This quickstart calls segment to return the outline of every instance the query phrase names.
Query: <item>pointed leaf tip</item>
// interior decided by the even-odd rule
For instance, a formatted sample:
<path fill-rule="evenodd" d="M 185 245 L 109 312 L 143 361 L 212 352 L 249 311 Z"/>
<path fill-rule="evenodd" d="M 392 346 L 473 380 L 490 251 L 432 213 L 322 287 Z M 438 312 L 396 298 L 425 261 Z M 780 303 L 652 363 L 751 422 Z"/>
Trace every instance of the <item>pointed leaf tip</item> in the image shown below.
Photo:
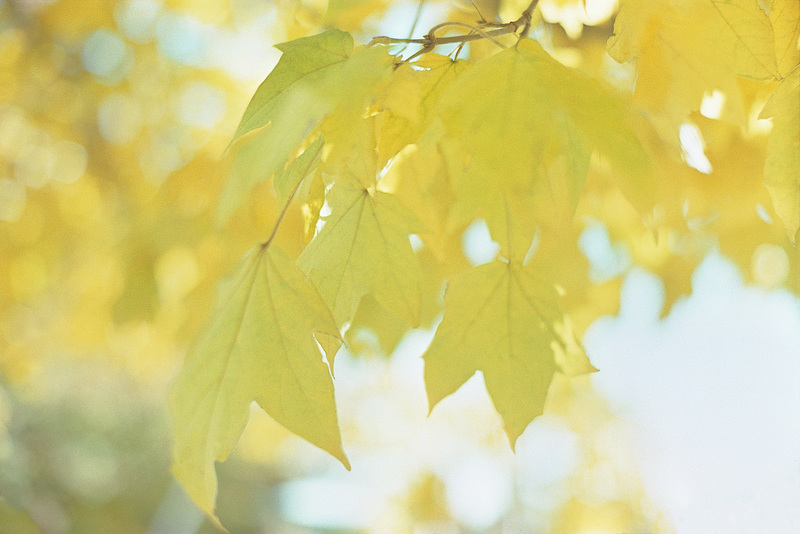
<path fill-rule="evenodd" d="M 216 524 L 215 503 L 217 488 L 215 461 L 225 461 L 245 427 L 251 404 L 254 400 L 273 418 L 288 429 L 339 459 L 349 469 L 350 465 L 342 447 L 331 376 L 312 333 L 320 332 L 332 338 L 339 338 L 339 332 L 328 309 L 309 280 L 283 251 L 274 245 L 267 247 L 258 246 L 246 255 L 231 279 L 222 285 L 216 308 L 203 337 L 190 349 L 183 367 L 171 388 L 169 400 L 174 430 L 173 472 L 192 498 Z"/>
<path fill-rule="evenodd" d="M 503 419 L 505 431 L 513 451 L 517 439 L 533 419 L 542 414 L 550 385 L 558 366 L 555 346 L 571 346 L 563 337 L 564 314 L 558 308 L 558 295 L 552 283 L 543 280 L 534 268 L 512 261 L 508 263 L 496 261 L 473 268 L 451 278 L 445 296 L 445 314 L 427 351 L 423 356 L 425 363 L 425 381 L 430 409 L 443 398 L 454 392 L 478 370 L 482 371 L 487 390 L 496 409 Z"/>

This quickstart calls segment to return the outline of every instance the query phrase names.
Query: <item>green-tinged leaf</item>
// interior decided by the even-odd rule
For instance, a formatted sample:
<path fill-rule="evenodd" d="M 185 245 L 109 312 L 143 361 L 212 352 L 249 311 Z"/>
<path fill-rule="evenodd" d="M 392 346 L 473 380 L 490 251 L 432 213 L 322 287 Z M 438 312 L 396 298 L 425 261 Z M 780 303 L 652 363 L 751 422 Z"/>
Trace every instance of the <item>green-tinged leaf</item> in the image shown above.
<path fill-rule="evenodd" d="M 767 155 L 764 169 L 765 185 L 770 193 L 775 210 L 782 220 L 791 240 L 795 243 L 800 224 L 800 65 L 790 75 L 783 80 L 762 110 L 760 118 L 772 118 L 773 126 L 767 145 Z"/>
<path fill-rule="evenodd" d="M 569 330 L 565 330 L 565 319 L 557 304 L 558 295 L 553 285 L 541 279 L 532 267 L 513 262 L 494 261 L 450 278 L 445 296 L 446 313 L 425 356 L 425 381 L 430 409 L 441 400 L 454 392 L 478 370 L 482 371 L 488 392 L 502 418 L 512 449 L 518 437 L 532 420 L 543 412 L 547 391 L 558 367 L 557 358 L 564 359 L 565 353 L 571 362 L 578 361 L 575 350 L 582 352 Z M 573 363 L 567 371 L 591 371 L 590 365 Z"/>
<path fill-rule="evenodd" d="M 597 82 L 555 61 L 534 41 L 524 38 L 516 48 L 511 48 L 485 59 L 463 73 L 442 96 L 440 113 L 448 135 L 459 141 L 464 150 L 469 174 L 475 176 L 473 196 L 499 186 L 509 189 L 531 188 L 531 183 L 546 182 L 549 166 L 556 164 L 561 170 L 558 178 L 569 185 L 569 201 L 575 205 L 583 187 L 591 150 L 596 150 L 608 160 L 616 170 L 642 178 L 646 176 L 648 157 L 630 128 L 623 103 Z"/>
<path fill-rule="evenodd" d="M 28 512 L 22 509 L 18 509 L 12 506 L 2 497 L 0 497 L 0 532 L 4 533 L 25 534 L 41 534 L 42 530 L 38 526 L 31 518 Z"/>
<path fill-rule="evenodd" d="M 226 460 L 246 425 L 250 404 L 255 401 L 272 417 L 288 429 L 336 457 L 350 469 L 341 443 L 331 377 L 314 338 L 326 349 L 328 361 L 332 362 L 341 337 L 328 309 L 311 283 L 286 254 L 275 246 L 256 248 L 245 257 L 235 273 L 220 290 L 220 297 L 210 324 L 198 343 L 190 349 L 183 367 L 170 391 L 170 406 L 174 429 L 173 472 L 195 502 L 218 524 L 215 513 L 215 500 L 217 485 L 214 462 Z"/>
<path fill-rule="evenodd" d="M 284 54 L 276 66 L 258 88 L 247 107 L 233 137 L 233 142 L 246 133 L 267 125 L 274 120 L 276 111 L 287 103 L 293 92 L 314 91 L 315 84 L 325 84 L 335 80 L 338 74 L 352 53 L 354 45 L 352 37 L 348 33 L 333 29 L 317 35 L 298 39 L 274 46 Z"/>
<path fill-rule="evenodd" d="M 493 195 L 484 212 L 489 230 L 492 237 L 500 246 L 502 255 L 512 261 L 522 263 L 526 257 L 532 243 L 537 227 L 534 215 L 536 211 L 533 205 L 531 197 L 520 195 L 500 194 L 502 195 Z"/>
<path fill-rule="evenodd" d="M 283 173 L 275 176 L 274 183 L 275 191 L 280 203 L 283 203 L 290 198 L 301 182 L 313 172 L 320 163 L 324 141 L 321 136 L 313 144 L 306 148 L 304 152 L 294 160 L 287 170 Z"/>
<path fill-rule="evenodd" d="M 303 201 L 301 208 L 304 224 L 303 243 L 307 244 L 313 239 L 320 216 L 321 211 L 325 201 L 325 185 L 322 177 L 322 173 L 318 170 L 312 179 L 305 182 L 305 186 L 301 188 L 301 197 Z"/>
<path fill-rule="evenodd" d="M 225 187 L 218 209 L 218 220 L 225 221 L 254 186 L 270 177 L 273 173 L 282 172 L 287 162 L 300 146 L 304 139 L 315 130 L 326 117 L 338 109 L 346 109 L 349 114 L 362 113 L 370 91 L 379 80 L 391 72 L 391 58 L 382 46 L 354 49 L 351 35 L 337 30 L 329 30 L 321 34 L 292 41 L 276 47 L 284 53 L 281 59 L 257 90 L 246 110 L 234 136 L 233 143 L 241 139 L 243 146 L 237 151 L 235 168 Z"/>
<path fill-rule="evenodd" d="M 381 166 L 405 146 L 416 141 L 429 127 L 434 117 L 433 112 L 441 95 L 458 74 L 468 68 L 468 63 L 463 60 L 453 61 L 448 57 L 435 54 L 426 54 L 413 64 L 404 63 L 398 66 L 384 92 L 378 99 L 378 107 L 385 112 L 380 115 L 378 144 Z"/>
<path fill-rule="evenodd" d="M 562 322 L 554 324 L 553 329 L 557 336 L 558 342 L 552 345 L 555 353 L 555 360 L 560 371 L 567 376 L 571 377 L 596 372 L 599 370 L 592 365 L 587 355 L 576 334 L 571 320 L 569 316 L 565 315 Z"/>
<path fill-rule="evenodd" d="M 418 325 L 420 293 L 418 265 L 407 235 L 414 232 L 419 223 L 393 195 L 378 191 L 374 196 L 354 183 L 335 184 L 326 197 L 331 211 L 319 233 L 304 250 L 298 259 L 298 263 L 309 276 L 333 311 L 337 324 L 343 324 L 352 318 L 362 296 L 370 292 L 380 305 L 396 314 L 414 326 Z"/>
<path fill-rule="evenodd" d="M 375 133 L 375 117 L 362 118 L 360 110 L 358 114 L 351 110 L 341 109 L 335 113 L 322 124 L 321 130 L 326 139 L 326 155 L 323 170 L 334 177 L 346 174 L 357 179 L 363 187 L 371 190 L 375 188 L 378 172 Z"/>

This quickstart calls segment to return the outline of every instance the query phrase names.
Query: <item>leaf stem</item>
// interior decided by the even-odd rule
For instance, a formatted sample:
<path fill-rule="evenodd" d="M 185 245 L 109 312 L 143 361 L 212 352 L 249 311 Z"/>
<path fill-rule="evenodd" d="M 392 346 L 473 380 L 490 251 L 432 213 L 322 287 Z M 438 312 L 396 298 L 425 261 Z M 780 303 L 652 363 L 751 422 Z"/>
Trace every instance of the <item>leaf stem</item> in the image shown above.
<path fill-rule="evenodd" d="M 287 213 L 293 199 L 302 184 L 303 180 L 299 180 L 297 184 L 292 191 L 279 215 L 271 232 L 267 240 L 261 243 L 261 251 L 265 250 L 270 244 L 275 237 L 284 217 Z"/>

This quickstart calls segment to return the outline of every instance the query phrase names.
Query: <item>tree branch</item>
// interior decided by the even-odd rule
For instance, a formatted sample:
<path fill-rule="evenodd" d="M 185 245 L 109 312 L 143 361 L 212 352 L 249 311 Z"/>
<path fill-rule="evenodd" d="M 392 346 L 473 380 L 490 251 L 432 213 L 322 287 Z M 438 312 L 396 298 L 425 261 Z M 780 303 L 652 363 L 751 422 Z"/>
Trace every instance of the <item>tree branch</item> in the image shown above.
<path fill-rule="evenodd" d="M 533 13 L 540 0 L 533 0 L 516 20 L 506 23 L 488 22 L 482 21 L 476 26 L 460 22 L 447 22 L 436 25 L 422 38 L 394 38 L 386 36 L 375 36 L 368 45 L 381 44 L 396 44 L 400 43 L 421 45 L 422 49 L 413 56 L 432 51 L 435 47 L 443 44 L 464 43 L 477 40 L 486 39 L 504 47 L 495 37 L 510 34 L 516 34 L 521 28 L 520 37 L 526 36 L 530 30 Z M 464 35 L 440 37 L 435 36 L 436 31 L 448 26 L 457 26 L 469 29 L 471 33 Z M 490 30 L 482 30 L 480 26 L 495 28 Z"/>

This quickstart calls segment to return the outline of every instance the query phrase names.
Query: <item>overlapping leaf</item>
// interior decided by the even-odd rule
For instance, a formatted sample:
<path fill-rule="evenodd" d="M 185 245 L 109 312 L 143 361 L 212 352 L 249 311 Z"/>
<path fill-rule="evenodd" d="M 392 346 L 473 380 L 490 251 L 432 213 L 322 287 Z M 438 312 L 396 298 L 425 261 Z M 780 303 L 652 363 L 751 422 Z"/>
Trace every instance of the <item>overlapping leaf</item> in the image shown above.
<path fill-rule="evenodd" d="M 329 30 L 319 35 L 299 39 L 275 46 L 284 53 L 278 64 L 259 87 L 250 102 L 235 133 L 233 142 L 246 137 L 233 174 L 226 185 L 219 207 L 220 219 L 226 219 L 253 186 L 280 171 L 305 138 L 330 114 L 339 108 L 361 111 L 368 93 L 377 82 L 391 71 L 391 58 L 381 46 L 354 50 L 352 37 L 347 33 L 337 30 Z"/>
<path fill-rule="evenodd" d="M 280 203 L 284 203 L 288 201 L 304 179 L 318 166 L 321 160 L 321 155 L 324 144 L 323 138 L 319 137 L 299 156 L 294 160 L 285 173 L 277 174 L 274 180 L 274 187 L 276 195 Z"/>
<path fill-rule="evenodd" d="M 406 146 L 395 158 L 381 184 L 396 195 L 414 214 L 425 227 L 426 232 L 420 236 L 426 245 L 441 261 L 445 261 L 454 232 L 459 234 L 455 238 L 460 242 L 460 232 L 463 228 L 452 227 L 450 216 L 455 198 L 447 180 L 447 174 L 443 159 L 438 149 L 438 144 L 443 134 L 442 122 L 437 120 L 431 126 L 414 144 Z"/>
<path fill-rule="evenodd" d="M 729 59 L 739 75 L 760 79 L 781 79 L 791 71 L 800 59 L 800 50 L 797 45 L 800 34 L 800 3 L 794 0 L 769 0 L 765 2 L 754 0 L 712 0 L 711 3 L 733 35 L 723 33 L 720 37 L 724 39 L 732 39 L 732 55 Z"/>
<path fill-rule="evenodd" d="M 765 184 L 770 193 L 776 211 L 781 218 L 792 242 L 795 242 L 797 233 L 800 228 L 800 65 L 790 75 L 783 80 L 761 112 L 761 118 L 772 118 L 773 124 L 767 147 L 767 156 L 764 170 Z"/>
<path fill-rule="evenodd" d="M 332 382 L 328 367 L 324 363 L 315 338 L 326 351 L 330 363 L 341 339 L 330 312 L 309 280 L 280 249 L 271 246 L 256 248 L 246 256 L 231 279 L 221 288 L 219 301 L 208 329 L 188 354 L 184 365 L 171 390 L 170 405 L 174 429 L 173 472 L 196 503 L 216 522 L 215 501 L 217 486 L 214 462 L 225 460 L 234 447 L 246 423 L 250 405 L 254 400 L 272 417 L 288 429 L 328 452 L 350 467 L 341 444 Z"/>
<path fill-rule="evenodd" d="M 298 259 L 298 264 L 310 277 L 333 312 L 337 324 L 343 324 L 351 319 L 363 294 L 371 293 L 379 304 L 414 325 L 419 323 L 419 268 L 408 238 L 409 233 L 416 232 L 419 224 L 413 216 L 393 195 L 379 191 L 372 195 L 352 179 L 348 182 L 343 178 L 341 184 L 334 185 L 326 197 L 331 211 L 319 233 L 304 250 Z"/>
<path fill-rule="evenodd" d="M 797 40 L 800 35 L 800 9 L 796 0 L 775 0 L 764 2 L 753 0 L 628 0 L 623 3 L 615 24 L 615 35 L 609 40 L 608 49 L 612 57 L 621 63 L 637 57 L 637 78 L 635 90 L 635 102 L 663 118 L 665 128 L 675 130 L 684 121 L 688 111 L 699 109 L 704 95 L 719 89 L 727 98 L 721 117 L 740 124 L 744 124 L 746 113 L 735 77 L 740 75 L 758 79 L 782 78 L 796 65 L 800 55 L 797 48 Z"/>
<path fill-rule="evenodd" d="M 557 305 L 558 296 L 553 285 L 541 279 L 532 268 L 513 261 L 508 263 L 497 261 L 474 268 L 450 279 L 445 297 L 446 312 L 425 355 L 425 382 L 430 408 L 455 391 L 478 370 L 482 371 L 490 397 L 503 419 L 506 433 L 513 448 L 518 437 L 532 420 L 543 412 L 548 389 L 558 367 L 557 358 L 569 358 L 573 363 L 565 366 L 572 373 L 592 370 Z"/>
<path fill-rule="evenodd" d="M 647 156 L 628 124 L 624 105 L 600 84 L 555 61 L 532 40 L 524 38 L 517 46 L 485 59 L 463 73 L 442 96 L 440 113 L 449 137 L 458 141 L 464 150 L 467 173 L 457 188 L 460 195 L 478 198 L 497 188 L 513 190 L 523 189 L 530 190 L 547 181 L 550 165 L 557 164 L 561 169 L 558 179 L 567 186 L 567 194 L 573 209 L 585 181 L 591 150 L 597 150 L 621 173 L 640 178 L 646 176 Z"/>
<path fill-rule="evenodd" d="M 454 61 L 447 57 L 435 54 L 427 54 L 411 65 L 404 62 L 397 68 L 383 93 L 378 97 L 378 105 L 384 112 L 380 117 L 380 133 L 378 144 L 381 164 L 384 164 L 402 148 L 420 138 L 430 125 L 434 117 L 433 112 L 441 96 L 462 71 L 468 68 L 467 62 L 463 60 Z"/>

